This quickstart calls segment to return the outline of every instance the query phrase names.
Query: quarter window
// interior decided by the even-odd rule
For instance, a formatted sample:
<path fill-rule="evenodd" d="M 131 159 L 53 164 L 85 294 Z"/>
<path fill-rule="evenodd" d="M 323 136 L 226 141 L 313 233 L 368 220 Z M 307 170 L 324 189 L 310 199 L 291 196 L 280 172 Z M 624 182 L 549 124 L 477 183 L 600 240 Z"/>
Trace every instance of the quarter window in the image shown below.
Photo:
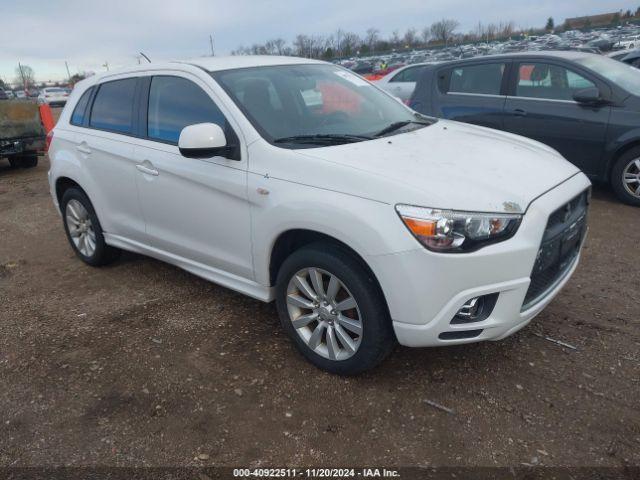
<path fill-rule="evenodd" d="M 184 78 L 171 76 L 157 76 L 152 79 L 149 95 L 148 116 L 148 129 L 147 136 L 152 139 L 173 143 L 177 143 L 182 129 L 187 126 L 200 123 L 215 123 L 225 130 L 226 126 L 225 117 L 212 100 L 202 89 L 192 82 Z"/>
<path fill-rule="evenodd" d="M 122 133 L 129 134 L 133 132 L 133 104 L 135 94 L 136 78 L 127 78 L 129 79 L 118 80 L 105 83 L 100 86 L 93 104 L 90 122 L 91 127 Z"/>
<path fill-rule="evenodd" d="M 558 65 L 539 63 L 532 63 L 530 64 L 521 64 L 519 68 L 518 81 L 516 91 L 516 95 L 520 97 L 560 100 L 573 100 L 573 96 L 576 91 L 587 88 L 596 88 L 595 84 L 581 75 Z"/>
<path fill-rule="evenodd" d="M 390 82 L 417 82 L 421 74 L 425 67 L 421 66 L 416 67 L 411 67 L 404 70 L 400 72 L 391 79 Z"/>
<path fill-rule="evenodd" d="M 505 69 L 505 63 L 488 63 L 490 64 L 472 65 L 467 65 L 454 68 L 451 73 L 449 92 L 454 93 L 487 94 L 499 95 L 501 91 L 502 80 Z"/>
<path fill-rule="evenodd" d="M 86 91 L 83 94 L 80 98 L 72 114 L 71 119 L 71 124 L 75 125 L 80 126 L 84 124 L 86 109 L 88 103 L 93 89 L 91 88 Z"/>

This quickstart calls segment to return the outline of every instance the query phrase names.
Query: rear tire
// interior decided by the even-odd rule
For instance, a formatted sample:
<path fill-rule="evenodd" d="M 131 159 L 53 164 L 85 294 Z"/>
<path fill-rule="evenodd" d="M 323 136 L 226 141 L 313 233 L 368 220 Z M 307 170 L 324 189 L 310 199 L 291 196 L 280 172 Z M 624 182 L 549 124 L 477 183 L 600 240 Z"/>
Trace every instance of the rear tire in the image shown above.
<path fill-rule="evenodd" d="M 10 165 L 14 168 L 32 168 L 38 165 L 38 158 L 37 154 L 22 154 L 20 155 L 16 155 L 9 158 Z"/>
<path fill-rule="evenodd" d="M 640 206 L 640 146 L 629 150 L 617 159 L 612 169 L 610 181 L 612 187 L 618 198 L 623 202 L 633 206 Z"/>
<path fill-rule="evenodd" d="M 100 266 L 109 264 L 119 257 L 120 250 L 106 244 L 101 226 L 94 209 L 87 195 L 80 188 L 70 187 L 63 195 L 60 205 L 64 227 L 69 242 L 76 255 L 86 263 L 92 266 Z"/>
<path fill-rule="evenodd" d="M 304 357 L 317 367 L 331 373 L 343 375 L 354 375 L 375 367 L 390 353 L 396 343 L 387 307 L 383 294 L 375 279 L 359 259 L 345 249 L 327 242 L 321 242 L 306 246 L 292 253 L 283 263 L 278 273 L 276 287 L 276 304 L 282 326 Z M 301 307 L 295 300 L 307 302 L 308 307 Z"/>

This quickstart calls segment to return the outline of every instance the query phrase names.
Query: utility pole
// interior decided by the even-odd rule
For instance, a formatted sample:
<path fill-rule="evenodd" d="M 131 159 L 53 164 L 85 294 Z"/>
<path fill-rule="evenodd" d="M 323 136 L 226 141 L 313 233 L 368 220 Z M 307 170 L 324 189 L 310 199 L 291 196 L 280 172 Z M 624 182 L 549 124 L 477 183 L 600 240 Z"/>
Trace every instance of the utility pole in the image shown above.
<path fill-rule="evenodd" d="M 215 56 L 214 51 L 214 45 L 212 35 L 209 35 L 210 44 L 211 54 L 212 57 Z"/>
<path fill-rule="evenodd" d="M 65 60 L 65 65 L 68 77 L 69 80 L 71 78 L 70 71 L 68 66 L 68 62 L 66 61 Z"/>

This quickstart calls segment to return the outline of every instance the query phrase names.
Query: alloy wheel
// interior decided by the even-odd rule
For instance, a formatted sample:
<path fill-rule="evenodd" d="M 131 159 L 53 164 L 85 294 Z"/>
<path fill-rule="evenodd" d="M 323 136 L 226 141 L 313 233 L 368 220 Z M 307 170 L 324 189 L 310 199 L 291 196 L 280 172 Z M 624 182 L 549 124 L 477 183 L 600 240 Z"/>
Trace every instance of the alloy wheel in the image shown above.
<path fill-rule="evenodd" d="M 637 198 L 640 198 L 640 157 L 630 161 L 624 169 L 622 174 L 623 180 L 623 184 L 628 193 Z"/>
<path fill-rule="evenodd" d="M 95 233 L 91 219 L 87 210 L 77 199 L 71 199 L 66 205 L 65 219 L 70 237 L 78 251 L 86 257 L 91 257 L 95 253 L 96 247 L 96 238 Z"/>
<path fill-rule="evenodd" d="M 286 302 L 289 318 L 298 335 L 310 349 L 322 357 L 337 361 L 347 360 L 356 353 L 362 340 L 363 326 L 361 315 L 356 301 L 343 282 L 335 275 L 319 268 L 309 267 L 298 271 L 288 282 Z"/>

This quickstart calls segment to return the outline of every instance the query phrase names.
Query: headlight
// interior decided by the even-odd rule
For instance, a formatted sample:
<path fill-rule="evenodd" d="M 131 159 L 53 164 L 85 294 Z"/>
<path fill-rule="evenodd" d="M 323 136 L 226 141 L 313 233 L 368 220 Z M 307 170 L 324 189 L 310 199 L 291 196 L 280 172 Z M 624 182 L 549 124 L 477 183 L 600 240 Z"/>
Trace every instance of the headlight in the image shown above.
<path fill-rule="evenodd" d="M 456 253 L 473 251 L 489 244 L 505 240 L 514 235 L 521 221 L 522 216 L 518 214 L 488 213 L 482 213 L 435 209 L 405 205 L 397 205 L 396 210 L 405 225 L 421 244 L 430 250 L 441 252 Z"/>

